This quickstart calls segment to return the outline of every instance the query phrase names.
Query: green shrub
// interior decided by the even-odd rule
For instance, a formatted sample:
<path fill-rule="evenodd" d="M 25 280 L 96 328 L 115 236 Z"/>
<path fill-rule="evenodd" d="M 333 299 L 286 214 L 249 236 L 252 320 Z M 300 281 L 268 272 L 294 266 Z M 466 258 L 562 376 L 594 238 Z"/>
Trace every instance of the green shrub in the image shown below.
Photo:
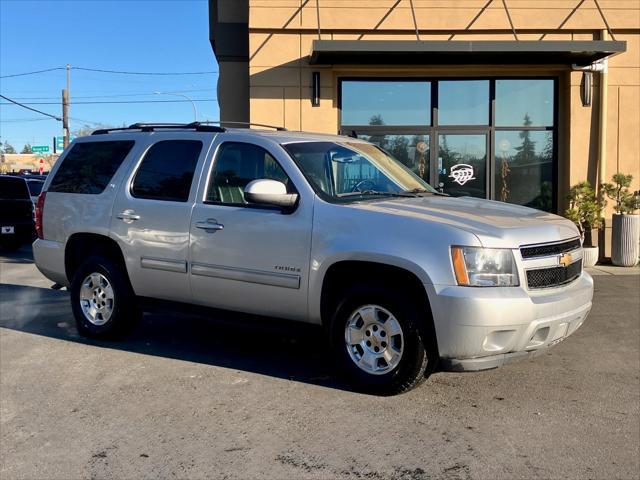
<path fill-rule="evenodd" d="M 628 175 L 618 172 L 612 176 L 613 183 L 603 183 L 601 186 L 602 189 L 609 198 L 615 202 L 614 209 L 618 214 L 633 214 L 636 210 L 640 209 L 640 194 L 637 192 L 632 193 L 629 189 L 632 179 L 632 175 Z"/>
<path fill-rule="evenodd" d="M 565 212 L 565 217 L 574 222 L 578 228 L 581 236 L 584 240 L 585 231 L 601 227 L 603 221 L 602 216 L 602 212 L 604 205 L 602 198 L 598 196 L 588 181 L 583 181 L 571 187 L 567 197 L 569 201 L 569 207 Z"/>

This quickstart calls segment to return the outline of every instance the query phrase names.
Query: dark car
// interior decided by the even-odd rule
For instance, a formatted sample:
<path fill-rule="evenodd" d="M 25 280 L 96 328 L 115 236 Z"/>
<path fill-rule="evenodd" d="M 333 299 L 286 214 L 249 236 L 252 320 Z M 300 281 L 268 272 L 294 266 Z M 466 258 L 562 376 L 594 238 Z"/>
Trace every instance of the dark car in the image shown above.
<path fill-rule="evenodd" d="M 30 191 L 26 180 L 22 178 L 9 176 L 0 176 L 0 248 L 11 250 L 15 250 L 25 243 L 29 243 L 33 240 L 35 235 L 34 214 L 34 206 L 31 197 Z"/>

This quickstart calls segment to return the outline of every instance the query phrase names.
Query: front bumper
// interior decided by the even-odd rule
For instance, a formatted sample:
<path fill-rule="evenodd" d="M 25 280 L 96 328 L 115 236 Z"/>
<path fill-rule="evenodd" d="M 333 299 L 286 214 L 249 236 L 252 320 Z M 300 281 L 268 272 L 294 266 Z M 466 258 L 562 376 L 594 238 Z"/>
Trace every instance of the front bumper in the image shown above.
<path fill-rule="evenodd" d="M 480 370 L 493 368 L 518 360 L 538 355 L 575 332 L 583 323 L 591 309 L 593 292 L 593 279 L 584 271 L 580 277 L 570 284 L 559 288 L 529 291 L 522 287 L 475 288 L 469 287 L 426 285 L 432 310 L 442 365 L 445 369 L 458 370 Z"/>

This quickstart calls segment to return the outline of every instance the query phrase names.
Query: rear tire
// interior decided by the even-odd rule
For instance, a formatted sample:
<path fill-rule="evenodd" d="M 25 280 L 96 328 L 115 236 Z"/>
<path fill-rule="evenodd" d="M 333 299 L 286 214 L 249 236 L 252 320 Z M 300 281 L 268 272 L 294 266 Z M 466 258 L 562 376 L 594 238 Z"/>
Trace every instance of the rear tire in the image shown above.
<path fill-rule="evenodd" d="M 122 267 L 107 257 L 95 255 L 88 258 L 77 270 L 72 280 L 70 296 L 72 308 L 79 333 L 85 336 L 93 338 L 114 338 L 124 335 L 134 328 L 141 317 L 141 312 L 137 304 L 136 299 L 127 276 Z"/>
<path fill-rule="evenodd" d="M 431 331 L 421 327 L 424 322 L 430 322 L 429 313 L 421 306 L 422 302 L 395 288 L 366 285 L 358 285 L 345 291 L 337 305 L 330 326 L 331 342 L 338 369 L 356 389 L 365 393 L 380 395 L 393 395 L 408 391 L 419 385 L 431 372 L 435 363 L 435 355 L 427 352 L 432 342 L 425 342 L 422 332 Z"/>

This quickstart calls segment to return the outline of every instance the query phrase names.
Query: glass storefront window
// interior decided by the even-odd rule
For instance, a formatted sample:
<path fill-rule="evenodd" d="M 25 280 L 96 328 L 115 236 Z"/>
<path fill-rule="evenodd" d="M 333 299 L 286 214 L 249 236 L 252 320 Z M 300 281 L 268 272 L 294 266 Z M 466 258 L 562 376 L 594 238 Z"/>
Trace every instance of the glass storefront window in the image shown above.
<path fill-rule="evenodd" d="M 430 125 L 431 111 L 431 83 L 426 81 L 371 81 L 349 80 L 342 82 L 342 102 L 341 121 L 342 125 Z"/>
<path fill-rule="evenodd" d="M 496 118 L 495 125 L 500 126 L 553 126 L 554 100 L 554 81 L 546 79 L 526 79 L 524 80 L 496 80 Z"/>
<path fill-rule="evenodd" d="M 524 130 L 520 131 L 496 131 L 495 136 L 495 200 L 523 205 L 542 210 L 551 211 L 553 195 L 553 135 L 551 131 L 537 131 Z"/>
<path fill-rule="evenodd" d="M 430 171 L 430 159 L 429 135 L 395 135 L 373 134 L 359 135 L 359 137 L 365 140 L 378 145 L 413 171 L 417 175 L 426 181 L 429 181 Z"/>
<path fill-rule="evenodd" d="M 557 78 L 530 78 L 382 79 L 346 79 L 341 82 L 341 132 L 345 134 L 356 133 L 358 137 L 379 145 L 430 184 L 453 196 L 470 196 L 493 199 L 549 211 L 556 210 L 556 183 L 557 163 L 555 143 L 557 139 L 556 112 Z"/>
<path fill-rule="evenodd" d="M 439 182 L 443 187 L 445 192 L 453 196 L 469 196 L 481 198 L 486 198 L 486 173 L 487 151 L 487 136 L 483 134 L 440 134 L 438 138 L 438 170 Z"/>
<path fill-rule="evenodd" d="M 442 81 L 438 82 L 438 125 L 489 125 L 489 80 L 457 80 L 455 81 Z"/>

